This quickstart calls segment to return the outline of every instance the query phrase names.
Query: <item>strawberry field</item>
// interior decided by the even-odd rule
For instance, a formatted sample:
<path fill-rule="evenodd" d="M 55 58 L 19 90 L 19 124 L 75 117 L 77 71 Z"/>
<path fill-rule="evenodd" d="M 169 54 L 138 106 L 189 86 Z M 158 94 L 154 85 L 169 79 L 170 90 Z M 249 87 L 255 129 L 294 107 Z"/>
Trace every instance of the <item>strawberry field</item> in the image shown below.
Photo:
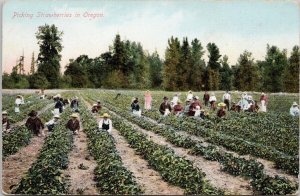
<path fill-rule="evenodd" d="M 267 113 L 240 113 L 228 112 L 225 118 L 220 119 L 216 116 L 217 112 L 205 107 L 210 116 L 203 120 L 191 117 L 162 116 L 159 112 L 159 107 L 165 95 L 171 100 L 175 92 L 152 91 L 152 110 L 144 110 L 144 91 L 114 90 L 99 90 L 93 89 L 59 92 L 63 98 L 70 99 L 77 96 L 79 100 L 79 111 L 80 129 L 79 134 L 74 135 L 65 126 L 73 112 L 70 105 L 66 105 L 58 124 L 52 133 L 45 131 L 45 135 L 40 137 L 34 136 L 24 125 L 28 113 L 32 110 L 36 110 L 43 123 L 53 118 L 54 101 L 46 99 L 42 100 L 36 94 L 28 92 L 22 94 L 25 100 L 25 104 L 21 106 L 19 114 L 14 115 L 14 106 L 15 94 L 2 94 L 2 109 L 8 112 L 12 127 L 8 133 L 2 133 L 3 189 L 6 193 L 23 194 L 82 194 L 86 195 L 105 194 L 168 194 L 247 195 L 253 194 L 274 195 L 298 194 L 299 156 L 299 118 L 292 118 L 289 114 L 289 108 L 294 101 L 298 102 L 299 96 L 294 94 L 270 94 Z M 113 128 L 111 133 L 97 130 L 103 113 L 109 113 Z M 142 113 L 141 117 L 132 114 L 130 105 L 134 97 L 138 97 Z M 91 108 L 99 99 L 103 108 L 97 113 L 92 113 Z M 232 92 L 232 99 L 237 102 L 240 96 L 239 92 Z M 224 92 L 216 92 L 217 102 L 220 102 Z M 180 100 L 185 101 L 187 92 L 180 92 Z M 195 92 L 194 96 L 199 96 L 202 103 L 203 92 Z M 252 93 L 254 100 L 259 100 L 260 94 Z M 50 95 L 56 95 L 53 90 Z"/>

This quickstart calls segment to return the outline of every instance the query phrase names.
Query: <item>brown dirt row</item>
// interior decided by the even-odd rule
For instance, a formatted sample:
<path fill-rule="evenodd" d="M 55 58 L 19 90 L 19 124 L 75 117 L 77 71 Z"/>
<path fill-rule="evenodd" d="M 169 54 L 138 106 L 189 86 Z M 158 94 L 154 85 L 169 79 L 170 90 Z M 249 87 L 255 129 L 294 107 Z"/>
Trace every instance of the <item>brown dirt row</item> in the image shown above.
<path fill-rule="evenodd" d="M 131 148 L 125 138 L 120 135 L 116 129 L 112 129 L 112 136 L 114 137 L 115 141 L 116 148 L 122 160 L 122 162 L 127 169 L 132 172 L 136 179 L 137 183 L 141 186 L 144 191 L 144 194 L 149 195 L 183 195 L 184 191 L 180 188 L 172 185 L 164 181 L 158 172 L 150 168 L 147 161 L 143 159 L 140 155 L 136 154 L 135 150 Z M 91 108 L 91 104 L 85 101 L 85 104 L 89 107 L 87 108 Z M 100 120 L 99 115 L 96 118 L 99 123 Z"/>

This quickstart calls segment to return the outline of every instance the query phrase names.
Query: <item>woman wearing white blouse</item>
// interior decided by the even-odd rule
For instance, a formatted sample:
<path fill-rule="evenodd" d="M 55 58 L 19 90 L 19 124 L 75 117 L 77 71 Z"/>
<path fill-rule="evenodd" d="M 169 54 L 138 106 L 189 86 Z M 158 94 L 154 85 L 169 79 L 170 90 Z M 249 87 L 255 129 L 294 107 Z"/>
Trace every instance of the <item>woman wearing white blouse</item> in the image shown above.
<path fill-rule="evenodd" d="M 109 118 L 111 117 L 106 113 L 104 113 L 102 117 L 101 115 L 102 118 L 99 123 L 99 129 L 101 130 L 105 130 L 109 133 L 111 133 L 112 127 L 112 122 Z"/>

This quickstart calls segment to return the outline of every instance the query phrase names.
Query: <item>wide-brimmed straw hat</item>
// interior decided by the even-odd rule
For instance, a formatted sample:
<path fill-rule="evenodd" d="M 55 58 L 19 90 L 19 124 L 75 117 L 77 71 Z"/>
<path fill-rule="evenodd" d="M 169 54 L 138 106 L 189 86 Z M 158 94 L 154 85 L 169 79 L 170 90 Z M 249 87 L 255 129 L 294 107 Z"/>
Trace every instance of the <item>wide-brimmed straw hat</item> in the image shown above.
<path fill-rule="evenodd" d="M 293 102 L 293 106 L 297 106 L 299 105 L 295 102 Z"/>
<path fill-rule="evenodd" d="M 97 104 L 93 104 L 93 106 L 97 106 Z"/>
<path fill-rule="evenodd" d="M 53 116 L 55 117 L 53 118 L 59 118 L 61 117 L 57 114 Z"/>
<path fill-rule="evenodd" d="M 217 105 L 220 107 L 225 107 L 226 105 L 226 104 L 222 102 Z"/>
<path fill-rule="evenodd" d="M 77 113 L 74 113 L 69 116 L 71 117 L 78 118 L 79 117 Z"/>
<path fill-rule="evenodd" d="M 8 114 L 7 111 L 3 111 L 2 114 L 3 115 L 7 115 Z"/>
<path fill-rule="evenodd" d="M 104 113 L 101 117 L 104 118 L 110 118 L 110 115 L 108 113 Z"/>

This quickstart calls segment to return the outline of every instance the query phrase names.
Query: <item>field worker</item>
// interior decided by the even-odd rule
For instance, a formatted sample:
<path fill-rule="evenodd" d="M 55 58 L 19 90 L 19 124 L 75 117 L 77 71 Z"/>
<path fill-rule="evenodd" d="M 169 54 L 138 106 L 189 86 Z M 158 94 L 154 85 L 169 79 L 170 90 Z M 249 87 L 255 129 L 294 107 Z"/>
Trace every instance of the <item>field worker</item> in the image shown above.
<path fill-rule="evenodd" d="M 172 101 L 175 107 L 176 104 L 177 106 L 178 99 L 179 101 L 179 97 L 178 93 L 174 93 L 176 94 L 174 95 Z"/>
<path fill-rule="evenodd" d="M 187 99 L 188 100 L 192 100 L 193 98 L 193 94 L 191 90 L 189 92 L 188 90 Z"/>
<path fill-rule="evenodd" d="M 20 108 L 21 103 L 22 99 L 21 101 L 21 97 L 19 94 L 16 98 L 15 103 L 15 113 L 19 113 L 20 111 L 19 106 Z"/>
<path fill-rule="evenodd" d="M 203 100 L 206 107 L 208 106 L 209 101 L 210 97 L 207 91 L 205 91 L 205 93 L 203 97 Z"/>
<path fill-rule="evenodd" d="M 216 109 L 216 102 L 217 100 L 214 92 L 213 92 L 209 99 L 211 109 L 215 111 Z"/>
<path fill-rule="evenodd" d="M 37 112 L 33 110 L 28 114 L 29 116 L 29 117 L 26 122 L 25 125 L 28 129 L 32 131 L 36 136 L 40 136 L 41 130 L 42 129 L 44 129 L 44 126 L 41 120 L 37 116 Z"/>
<path fill-rule="evenodd" d="M 92 108 L 91 112 L 92 110 L 92 113 L 98 113 L 98 111 L 97 104 L 93 104 Z"/>
<path fill-rule="evenodd" d="M 72 113 L 74 114 L 70 115 L 71 119 L 67 122 L 66 127 L 68 129 L 72 131 L 74 135 L 77 135 L 80 129 L 80 123 L 78 119 L 79 117 L 77 113 Z"/>
<path fill-rule="evenodd" d="M 219 109 L 217 113 L 217 116 L 221 118 L 225 116 L 226 114 L 226 108 L 225 110 L 226 104 L 222 102 L 218 104 Z"/>
<path fill-rule="evenodd" d="M 141 116 L 141 112 L 138 100 L 139 99 L 135 99 L 131 105 L 132 113 L 138 116 Z"/>
<path fill-rule="evenodd" d="M 163 99 L 163 103 L 161 103 L 159 110 L 161 114 L 165 116 L 169 114 L 170 113 L 172 109 L 171 106 L 168 101 L 168 97 L 165 96 Z"/>
<path fill-rule="evenodd" d="M 208 111 L 201 109 L 200 112 L 201 110 L 200 117 L 201 119 L 205 119 L 208 118 L 209 114 Z"/>
<path fill-rule="evenodd" d="M 201 111 L 201 109 L 199 105 L 197 105 L 195 109 L 194 116 L 196 117 L 200 117 Z"/>
<path fill-rule="evenodd" d="M 250 106 L 248 100 L 248 95 L 244 93 L 243 92 L 241 99 L 238 103 L 239 107 L 240 105 L 241 110 L 245 111 L 245 110 L 249 109 Z"/>
<path fill-rule="evenodd" d="M 188 115 L 190 110 L 191 102 L 190 100 L 186 100 L 186 104 L 184 108 L 184 114 L 187 115 Z"/>
<path fill-rule="evenodd" d="M 290 109 L 290 115 L 295 116 L 299 116 L 300 112 L 298 104 L 295 102 L 293 102 L 293 104 Z"/>
<path fill-rule="evenodd" d="M 56 114 L 62 113 L 63 111 L 63 101 L 62 103 L 61 98 L 58 98 L 56 102 L 54 108 L 57 109 L 53 112 Z"/>
<path fill-rule="evenodd" d="M 175 116 L 179 116 L 183 111 L 184 108 L 183 107 L 181 104 L 181 102 L 182 101 L 178 100 L 176 105 L 175 105 L 173 109 L 173 113 Z"/>
<path fill-rule="evenodd" d="M 70 99 L 64 99 L 63 102 L 64 105 L 68 105 L 70 103 L 69 100 Z"/>
<path fill-rule="evenodd" d="M 26 103 L 25 102 L 24 97 L 20 95 L 21 101 L 21 103 L 22 105 Z"/>
<path fill-rule="evenodd" d="M 8 117 L 8 113 L 5 111 L 3 111 L 2 114 L 2 131 L 4 132 L 8 132 L 10 128 L 10 123 Z"/>
<path fill-rule="evenodd" d="M 189 116 L 195 116 L 196 107 L 199 106 L 201 109 L 201 104 L 199 100 L 199 98 L 200 97 L 197 96 L 193 97 L 193 100 L 190 106 L 189 111 Z"/>
<path fill-rule="evenodd" d="M 111 133 L 112 129 L 112 122 L 110 118 L 109 114 L 105 113 L 100 117 L 102 118 L 99 123 L 99 129 L 101 130 L 105 130 L 109 133 Z"/>
<path fill-rule="evenodd" d="M 261 111 L 263 112 L 267 112 L 267 105 L 268 99 L 266 95 L 264 94 L 266 93 L 262 93 L 260 98 L 261 106 Z"/>
<path fill-rule="evenodd" d="M 57 125 L 60 118 L 60 116 L 58 115 L 54 115 L 53 119 L 52 119 L 46 123 L 45 124 L 49 132 L 52 132 L 54 128 L 55 125 Z"/>
<path fill-rule="evenodd" d="M 100 100 L 97 100 L 97 105 L 96 103 L 98 111 L 100 111 L 102 108 Z"/>
<path fill-rule="evenodd" d="M 79 112 L 79 103 L 78 98 L 76 95 L 71 102 L 71 107 L 74 113 L 75 112 Z"/>
<path fill-rule="evenodd" d="M 223 101 L 226 105 L 227 107 L 228 112 L 230 108 L 230 106 L 231 96 L 229 92 L 227 90 L 226 92 L 223 96 Z"/>
<path fill-rule="evenodd" d="M 144 106 L 145 110 L 151 110 L 151 106 L 152 98 L 151 93 L 148 89 L 145 93 L 144 98 L 145 99 Z"/>
<path fill-rule="evenodd" d="M 230 111 L 237 112 L 238 110 L 238 108 L 235 102 L 232 102 L 232 107 L 231 105 Z"/>

